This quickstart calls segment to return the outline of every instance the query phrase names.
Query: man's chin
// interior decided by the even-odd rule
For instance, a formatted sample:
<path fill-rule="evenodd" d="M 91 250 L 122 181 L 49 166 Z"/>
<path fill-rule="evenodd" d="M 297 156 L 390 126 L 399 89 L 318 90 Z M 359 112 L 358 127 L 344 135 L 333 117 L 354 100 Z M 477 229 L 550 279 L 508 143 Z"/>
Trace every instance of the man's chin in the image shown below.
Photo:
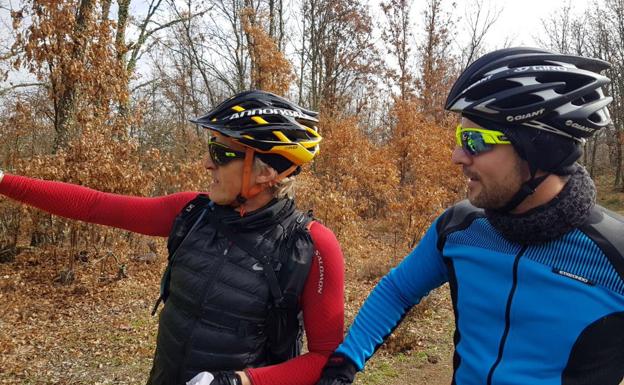
<path fill-rule="evenodd" d="M 483 205 L 482 199 L 480 199 L 479 193 L 473 189 L 472 190 L 469 186 L 466 193 L 466 197 L 471 204 L 476 207 L 481 208 L 482 203 Z"/>
<path fill-rule="evenodd" d="M 502 208 L 505 204 L 505 202 L 499 202 L 501 201 L 493 202 L 490 200 L 483 199 L 483 198 L 479 196 L 473 197 L 468 196 L 467 198 L 471 204 L 475 207 L 485 210 L 497 210 Z"/>
<path fill-rule="evenodd" d="M 493 209 L 491 202 L 489 202 L 478 194 L 472 195 L 468 192 L 467 197 L 468 201 L 475 207 L 482 209 Z"/>
<path fill-rule="evenodd" d="M 468 199 L 471 205 L 478 208 L 485 209 L 487 208 L 485 207 L 483 207 L 482 203 L 480 201 L 471 199 L 468 196 Z"/>

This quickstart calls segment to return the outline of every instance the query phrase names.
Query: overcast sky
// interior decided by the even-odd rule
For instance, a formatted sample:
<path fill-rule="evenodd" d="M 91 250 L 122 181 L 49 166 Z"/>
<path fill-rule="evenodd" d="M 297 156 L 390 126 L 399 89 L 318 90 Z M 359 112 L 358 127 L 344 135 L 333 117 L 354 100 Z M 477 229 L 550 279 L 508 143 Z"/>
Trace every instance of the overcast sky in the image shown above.
<path fill-rule="evenodd" d="M 541 19 L 547 19 L 554 13 L 568 4 L 568 0 L 483 0 L 485 4 L 502 10 L 497 22 L 493 26 L 486 40 L 490 48 L 499 48 L 503 46 L 508 39 L 513 45 L 526 45 L 533 46 L 537 44 L 536 38 L 544 34 Z M 572 5 L 573 13 L 582 13 L 593 0 L 573 0 Z M 465 14 L 465 8 L 468 4 L 472 4 L 472 0 L 457 0 L 457 6 L 456 13 L 459 17 Z"/>

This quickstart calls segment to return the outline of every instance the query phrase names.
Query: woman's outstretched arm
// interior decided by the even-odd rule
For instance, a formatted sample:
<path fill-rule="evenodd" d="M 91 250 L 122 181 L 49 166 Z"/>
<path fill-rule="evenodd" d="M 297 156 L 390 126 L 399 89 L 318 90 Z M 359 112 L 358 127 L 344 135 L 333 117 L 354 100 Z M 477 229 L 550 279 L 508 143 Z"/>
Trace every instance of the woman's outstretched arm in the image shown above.
<path fill-rule="evenodd" d="M 0 181 L 0 194 L 59 216 L 91 223 L 101 224 L 153 236 L 168 236 L 175 218 L 185 204 L 197 196 L 198 192 L 183 192 L 160 197 L 147 198 L 105 193 L 78 185 L 5 174 Z"/>

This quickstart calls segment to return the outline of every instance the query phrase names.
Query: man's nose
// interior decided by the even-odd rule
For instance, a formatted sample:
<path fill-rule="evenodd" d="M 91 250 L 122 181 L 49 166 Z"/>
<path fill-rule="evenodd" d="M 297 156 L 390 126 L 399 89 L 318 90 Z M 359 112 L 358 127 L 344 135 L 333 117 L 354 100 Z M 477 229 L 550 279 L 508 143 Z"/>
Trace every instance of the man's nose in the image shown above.
<path fill-rule="evenodd" d="M 472 156 L 465 151 L 463 147 L 457 146 L 456 146 L 452 153 L 451 157 L 451 161 L 455 164 L 459 164 L 464 165 L 473 163 L 472 162 Z"/>

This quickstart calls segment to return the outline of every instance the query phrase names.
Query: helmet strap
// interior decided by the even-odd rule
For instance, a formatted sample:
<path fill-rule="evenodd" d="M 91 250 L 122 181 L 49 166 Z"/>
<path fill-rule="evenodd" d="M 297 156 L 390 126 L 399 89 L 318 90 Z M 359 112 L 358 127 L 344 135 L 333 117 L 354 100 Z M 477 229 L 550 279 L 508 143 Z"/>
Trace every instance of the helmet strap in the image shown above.
<path fill-rule="evenodd" d="M 241 193 L 237 196 L 236 200 L 239 204 L 241 217 L 246 213 L 244 205 L 247 201 L 266 189 L 268 187 L 263 184 L 256 184 L 251 187 L 254 156 L 255 151 L 251 148 L 246 148 L 243 169 Z M 271 182 L 271 186 L 279 182 L 295 171 L 298 166 L 293 165 L 275 177 Z"/>
<path fill-rule="evenodd" d="M 242 184 L 241 193 L 237 196 L 236 200 L 239 204 L 240 214 L 242 218 L 246 212 L 244 204 L 248 201 L 248 199 L 256 195 L 261 191 L 261 190 L 254 193 L 250 188 L 250 184 L 252 176 L 253 165 L 254 157 L 254 149 L 247 147 L 245 151 L 245 155 L 243 167 Z"/>
<path fill-rule="evenodd" d="M 522 184 L 520 188 L 516 193 L 502 208 L 496 209 L 496 211 L 505 213 L 509 212 L 514 209 L 529 196 L 533 194 L 537 188 L 550 174 L 550 172 L 540 177 L 536 177 L 537 167 L 529 162 L 530 172 L 530 179 Z"/>
<path fill-rule="evenodd" d="M 241 196 L 245 201 L 254 196 L 261 191 L 256 191 L 252 192 L 250 187 L 252 175 L 254 156 L 254 149 L 247 147 L 245 151 L 245 154 L 243 170 Z"/>
<path fill-rule="evenodd" d="M 272 185 L 276 184 L 296 171 L 299 166 L 295 165 L 293 165 L 281 173 L 279 173 L 273 181 Z"/>
<path fill-rule="evenodd" d="M 554 165 L 544 164 L 540 164 L 538 160 L 539 158 L 537 151 L 531 143 L 521 142 L 524 144 L 519 146 L 513 145 L 520 156 L 529 164 L 530 174 L 531 178 L 527 181 L 523 183 L 518 192 L 501 208 L 494 210 L 503 213 L 509 212 L 517 207 L 522 201 L 535 192 L 536 188 L 551 174 L 562 175 L 567 175 L 566 169 L 572 166 L 579 155 L 574 151 L 570 152 L 564 159 L 560 160 L 558 164 Z M 540 177 L 535 177 L 538 167 L 548 173 Z M 542 135 L 544 131 L 539 131 L 536 135 Z M 535 139 L 534 137 L 531 142 Z"/>

